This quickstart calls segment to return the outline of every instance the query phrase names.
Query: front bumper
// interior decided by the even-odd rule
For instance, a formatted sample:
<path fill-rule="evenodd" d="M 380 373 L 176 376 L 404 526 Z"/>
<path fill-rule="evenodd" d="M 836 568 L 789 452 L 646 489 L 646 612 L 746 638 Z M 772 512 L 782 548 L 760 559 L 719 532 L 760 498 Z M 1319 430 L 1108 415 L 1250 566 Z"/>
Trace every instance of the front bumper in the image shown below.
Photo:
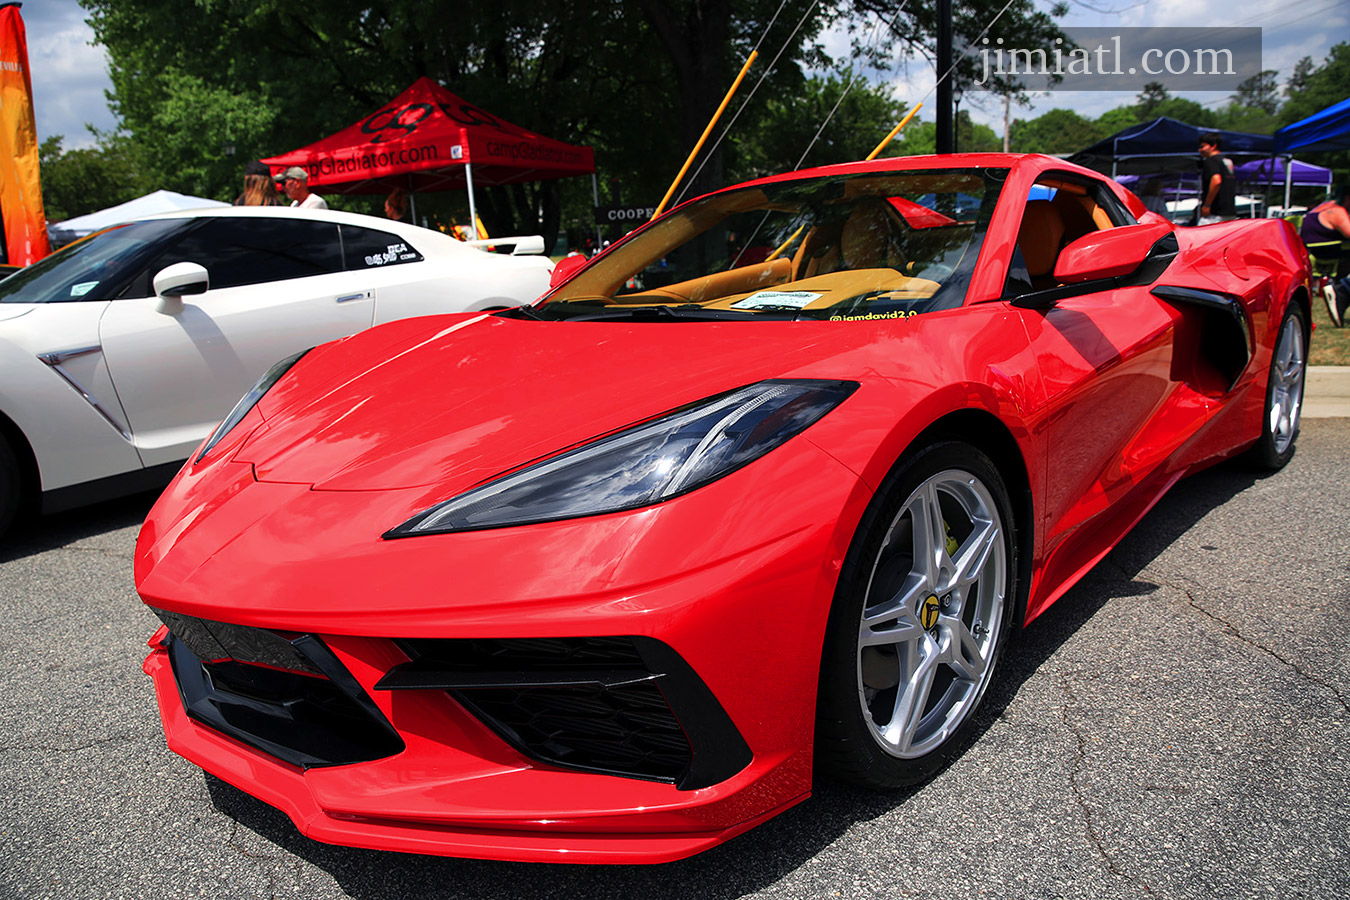
<path fill-rule="evenodd" d="M 818 657 L 839 568 L 870 490 L 829 456 L 804 440 L 707 487 L 653 509 L 514 529 L 383 542 L 360 535 L 356 529 L 386 497 L 322 492 L 243 479 L 206 514 L 173 518 L 174 508 L 153 510 L 138 548 L 138 588 L 147 603 L 169 613 L 311 636 L 325 645 L 405 746 L 390 756 L 333 765 L 285 760 L 189 716 L 162 636 L 154 642 L 144 670 L 153 678 L 169 747 L 213 774 L 285 812 L 304 834 L 324 842 L 386 850 L 507 860 L 594 863 L 658 863 L 683 858 L 725 841 L 809 797 Z M 515 741 L 439 675 L 408 669 L 410 641 L 575 640 L 615 634 L 666 648 L 685 666 L 748 752 L 748 761 L 720 763 L 730 742 L 698 735 L 687 710 L 709 708 L 661 689 L 695 750 L 715 775 L 682 780 L 680 773 L 619 774 L 526 752 L 539 735 Z M 751 504 L 746 497 L 773 497 L 772 506 Z"/>

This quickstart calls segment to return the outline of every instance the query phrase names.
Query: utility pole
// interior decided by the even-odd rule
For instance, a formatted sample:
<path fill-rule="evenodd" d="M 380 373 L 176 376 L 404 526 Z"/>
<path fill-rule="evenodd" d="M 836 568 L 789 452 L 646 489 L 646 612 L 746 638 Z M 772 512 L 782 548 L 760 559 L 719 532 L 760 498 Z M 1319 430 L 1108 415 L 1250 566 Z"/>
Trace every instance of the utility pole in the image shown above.
<path fill-rule="evenodd" d="M 1011 93 L 1004 93 L 1003 128 L 1003 152 L 1010 152 L 1010 111 Z"/>
<path fill-rule="evenodd" d="M 936 94 L 936 153 L 953 153 L 954 124 L 953 113 L 953 101 L 952 44 L 952 9 L 951 0 L 936 0 L 936 41 L 936 71 L 938 80 Z"/>

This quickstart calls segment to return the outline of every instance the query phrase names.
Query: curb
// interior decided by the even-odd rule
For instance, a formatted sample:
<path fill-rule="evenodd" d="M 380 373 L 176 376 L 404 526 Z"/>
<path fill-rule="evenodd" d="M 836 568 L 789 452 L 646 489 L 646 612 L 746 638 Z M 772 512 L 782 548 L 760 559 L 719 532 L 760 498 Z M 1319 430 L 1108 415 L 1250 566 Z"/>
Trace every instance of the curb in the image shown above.
<path fill-rule="evenodd" d="M 1306 418 L 1319 418 L 1350 417 L 1350 366 L 1308 366 L 1305 393 L 1302 409 L 1302 416 Z"/>

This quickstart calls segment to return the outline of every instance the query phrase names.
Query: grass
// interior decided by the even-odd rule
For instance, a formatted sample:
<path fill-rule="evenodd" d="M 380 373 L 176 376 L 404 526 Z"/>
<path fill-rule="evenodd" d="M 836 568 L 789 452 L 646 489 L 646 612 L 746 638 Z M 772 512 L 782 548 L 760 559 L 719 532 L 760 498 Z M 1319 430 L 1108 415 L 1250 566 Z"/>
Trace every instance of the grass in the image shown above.
<path fill-rule="evenodd" d="M 1331 321 L 1322 296 L 1315 296 L 1312 300 L 1313 320 L 1316 326 L 1312 336 L 1309 357 L 1309 365 L 1343 365 L 1350 366 L 1350 327 L 1336 328 Z"/>

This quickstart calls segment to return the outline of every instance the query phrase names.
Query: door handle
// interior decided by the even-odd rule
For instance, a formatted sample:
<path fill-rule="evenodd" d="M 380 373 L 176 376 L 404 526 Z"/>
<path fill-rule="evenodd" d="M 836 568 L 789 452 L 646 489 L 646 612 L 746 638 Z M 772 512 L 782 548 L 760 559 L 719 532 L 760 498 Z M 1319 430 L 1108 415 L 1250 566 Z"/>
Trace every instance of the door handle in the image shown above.
<path fill-rule="evenodd" d="M 373 298 L 373 292 L 368 290 L 337 297 L 335 302 L 340 304 L 358 300 L 369 299 Z"/>

